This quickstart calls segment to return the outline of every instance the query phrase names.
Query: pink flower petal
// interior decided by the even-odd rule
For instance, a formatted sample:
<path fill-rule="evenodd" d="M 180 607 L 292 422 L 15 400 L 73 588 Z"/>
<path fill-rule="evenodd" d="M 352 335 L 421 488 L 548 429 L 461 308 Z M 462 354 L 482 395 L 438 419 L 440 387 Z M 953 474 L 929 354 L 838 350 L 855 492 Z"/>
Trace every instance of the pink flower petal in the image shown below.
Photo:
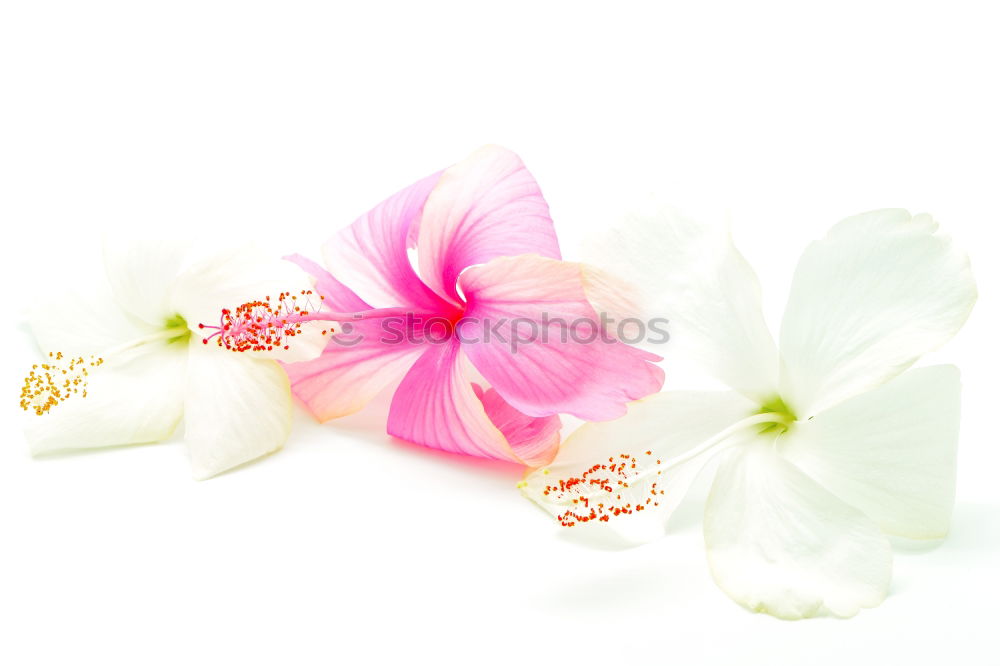
<path fill-rule="evenodd" d="M 331 341 L 321 356 L 311 361 L 282 364 L 291 382 L 293 393 L 319 421 L 325 421 L 349 415 L 360 410 L 385 388 L 404 375 L 420 355 L 421 347 L 406 344 L 388 345 L 379 342 L 376 333 L 354 347 L 340 347 L 336 341 Z"/>
<path fill-rule="evenodd" d="M 482 266 L 473 266 L 464 272 L 459 283 L 470 305 L 457 330 L 465 353 L 487 381 L 518 411 L 537 417 L 566 412 L 586 420 L 608 420 L 624 415 L 627 403 L 658 391 L 663 386 L 664 372 L 652 363 L 661 358 L 602 335 L 600 320 L 585 296 L 580 265 L 530 255 L 498 258 Z"/>
<path fill-rule="evenodd" d="M 538 419 L 513 414 L 511 408 L 488 391 L 481 400 L 469 378 L 470 369 L 457 340 L 453 338 L 445 343 L 427 346 L 423 354 L 406 375 L 393 398 L 387 428 L 390 435 L 432 448 L 482 457 L 512 461 L 532 466 L 544 465 L 553 458 L 558 447 L 558 417 Z"/>
<path fill-rule="evenodd" d="M 531 253 L 558 259 L 560 252 L 548 207 L 535 180 L 515 153 L 499 147 L 487 145 L 463 161 L 445 170 L 425 203 L 418 236 L 418 256 L 420 272 L 424 282 L 441 295 L 457 303 L 461 300 L 456 290 L 457 277 L 466 267 L 487 262 L 496 257 Z"/>
<path fill-rule="evenodd" d="M 314 291 L 324 297 L 324 305 L 331 310 L 345 312 L 353 312 L 371 309 L 370 305 L 363 300 L 326 270 L 311 260 L 299 254 L 295 254 L 284 257 L 286 260 L 296 264 L 316 280 Z"/>
<path fill-rule="evenodd" d="M 502 433 L 520 458 L 527 460 L 542 460 L 549 463 L 560 441 L 561 420 L 558 415 L 543 417 L 531 417 L 515 409 L 494 389 L 483 390 L 478 384 L 473 384 L 473 388 L 491 421 Z"/>
<path fill-rule="evenodd" d="M 387 340 L 395 340 L 397 336 L 385 333 L 382 320 L 364 320 L 340 325 L 341 332 L 331 338 L 321 356 L 311 361 L 282 364 L 289 377 L 294 395 L 321 421 L 345 416 L 360 410 L 385 387 L 402 377 L 420 354 L 422 347 L 400 338 L 397 344 L 388 344 Z M 324 297 L 324 304 L 330 309 L 344 312 L 367 310 L 370 306 L 314 262 L 299 255 L 293 255 L 288 258 L 316 278 L 315 291 Z M 394 322 L 395 330 L 401 330 L 401 324 Z"/>
<path fill-rule="evenodd" d="M 439 171 L 398 192 L 355 221 L 352 225 L 342 230 L 323 246 L 325 263 L 335 275 L 346 276 L 343 282 L 354 285 L 356 291 L 376 307 L 395 306 L 411 307 L 418 310 L 446 312 L 453 309 L 419 279 L 410 262 L 408 250 L 413 244 L 425 201 L 441 176 Z"/>

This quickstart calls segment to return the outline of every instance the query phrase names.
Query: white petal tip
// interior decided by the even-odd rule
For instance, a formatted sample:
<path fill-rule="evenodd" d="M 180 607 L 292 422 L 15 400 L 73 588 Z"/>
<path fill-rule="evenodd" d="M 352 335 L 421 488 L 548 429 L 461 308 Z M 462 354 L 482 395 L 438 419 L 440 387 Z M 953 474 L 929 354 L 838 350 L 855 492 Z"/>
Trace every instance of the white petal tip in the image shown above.
<path fill-rule="evenodd" d="M 217 477 L 226 473 L 255 463 L 269 456 L 283 448 L 281 443 L 255 457 L 248 459 L 234 459 L 205 462 L 198 462 L 192 461 L 191 467 L 193 480 L 198 481 L 202 481 Z"/>

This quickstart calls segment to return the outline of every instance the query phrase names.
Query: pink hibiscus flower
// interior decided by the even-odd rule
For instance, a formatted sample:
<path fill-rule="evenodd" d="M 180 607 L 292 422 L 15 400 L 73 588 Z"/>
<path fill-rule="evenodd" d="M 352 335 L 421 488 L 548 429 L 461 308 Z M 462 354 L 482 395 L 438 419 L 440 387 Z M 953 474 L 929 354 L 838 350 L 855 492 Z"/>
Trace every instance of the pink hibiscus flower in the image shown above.
<path fill-rule="evenodd" d="M 582 265 L 562 261 L 552 222 L 537 183 L 514 152 L 492 146 L 395 194 L 336 235 L 323 247 L 326 263 L 337 277 L 300 255 L 289 258 L 314 276 L 322 305 L 264 306 L 276 322 L 275 335 L 264 344 L 285 344 L 284 334 L 304 321 L 349 321 L 315 361 L 285 364 L 295 394 L 322 422 L 357 412 L 385 387 L 401 379 L 392 399 L 387 427 L 391 435 L 432 448 L 536 466 L 548 463 L 558 450 L 561 412 L 586 420 L 609 420 L 625 414 L 626 403 L 660 390 L 663 371 L 652 363 L 660 357 L 597 335 L 602 323 L 585 293 L 586 275 Z M 411 263 L 409 250 L 415 248 L 419 275 Z M 252 324 L 232 329 L 240 334 L 254 329 Z"/>

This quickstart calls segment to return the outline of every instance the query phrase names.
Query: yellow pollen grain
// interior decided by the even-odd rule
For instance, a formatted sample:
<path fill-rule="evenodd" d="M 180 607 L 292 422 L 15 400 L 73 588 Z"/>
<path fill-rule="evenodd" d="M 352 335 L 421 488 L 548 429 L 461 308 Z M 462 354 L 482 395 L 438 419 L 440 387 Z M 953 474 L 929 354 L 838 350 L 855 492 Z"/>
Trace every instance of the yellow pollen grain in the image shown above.
<path fill-rule="evenodd" d="M 39 416 L 46 414 L 54 407 L 75 395 L 86 397 L 88 369 L 102 365 L 104 359 L 92 357 L 87 361 L 82 357 L 66 359 L 61 352 L 52 352 L 48 355 L 51 362 L 33 365 L 32 369 L 25 378 L 20 397 L 20 407 L 26 411 L 32 411 Z"/>

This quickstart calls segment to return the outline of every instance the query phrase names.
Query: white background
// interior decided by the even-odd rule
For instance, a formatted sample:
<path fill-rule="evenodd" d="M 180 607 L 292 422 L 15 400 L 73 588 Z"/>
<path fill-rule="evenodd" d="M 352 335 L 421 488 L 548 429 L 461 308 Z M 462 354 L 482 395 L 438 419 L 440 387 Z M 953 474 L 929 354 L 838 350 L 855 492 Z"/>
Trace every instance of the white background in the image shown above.
<path fill-rule="evenodd" d="M 4 416 L 0 461 L 0 662 L 7 664 L 202 664 L 557 663 L 997 663 L 1000 534 L 997 449 L 998 193 L 1000 170 L 997 18 L 986 3 L 832 3 L 824 10 L 796 4 L 524 3 L 487 3 L 94 3 L 4 2 L 0 14 L 0 223 L 2 230 Z M 14 393 L 35 352 L 20 323 L 25 310 L 100 262 L 93 243 L 106 230 L 135 228 L 179 235 L 224 234 L 316 256 L 319 243 L 396 189 L 458 160 L 483 143 L 501 143 L 519 152 L 546 192 L 568 259 L 581 237 L 613 221 L 633 198 L 652 191 L 682 207 L 710 204 L 729 214 L 737 243 L 760 273 L 771 323 L 776 328 L 798 253 L 842 216 L 889 205 L 933 213 L 971 256 L 982 296 L 964 331 L 925 362 L 953 362 L 963 370 L 964 390 L 958 497 L 952 537 L 930 552 L 898 552 L 891 597 L 850 620 L 781 621 L 742 610 L 715 587 L 705 566 L 697 497 L 686 503 L 665 541 L 631 550 L 594 550 L 573 542 L 514 489 L 519 469 L 422 450 L 384 436 L 385 402 L 346 420 L 319 427 L 302 411 L 284 452 L 208 482 L 193 482 L 179 437 L 168 443 L 35 460 L 27 455 Z M 668 368 L 670 387 L 684 386 L 689 378 Z"/>

